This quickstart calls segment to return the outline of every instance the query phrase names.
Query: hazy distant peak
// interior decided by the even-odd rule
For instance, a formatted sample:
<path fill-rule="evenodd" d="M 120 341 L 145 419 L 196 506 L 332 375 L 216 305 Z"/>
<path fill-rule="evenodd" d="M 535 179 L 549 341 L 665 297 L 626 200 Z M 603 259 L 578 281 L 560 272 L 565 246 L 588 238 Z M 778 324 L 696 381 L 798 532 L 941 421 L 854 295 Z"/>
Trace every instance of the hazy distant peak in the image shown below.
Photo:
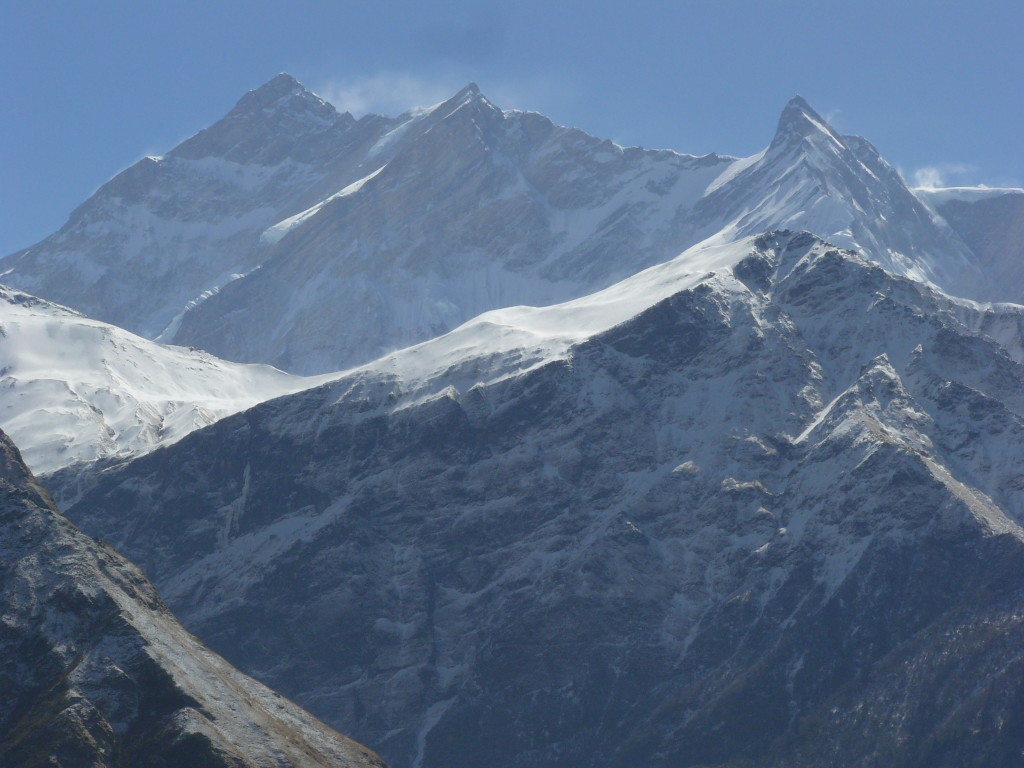
<path fill-rule="evenodd" d="M 482 92 L 476 82 L 470 82 L 451 97 L 433 108 L 432 112 L 439 117 L 445 117 L 466 106 L 475 106 L 498 113 L 500 111 Z"/>
<path fill-rule="evenodd" d="M 458 91 L 454 98 L 475 98 L 482 97 L 482 93 L 478 85 L 474 82 L 469 82 L 468 84 Z"/>
<path fill-rule="evenodd" d="M 226 117 L 242 117 L 285 108 L 295 111 L 297 107 L 303 110 L 309 110 L 319 118 L 330 118 L 337 114 L 334 107 L 304 87 L 295 78 L 285 73 L 280 73 L 261 86 L 245 94 Z"/>
<path fill-rule="evenodd" d="M 834 141 L 838 144 L 842 144 L 840 137 L 824 119 L 801 96 L 797 95 L 790 99 L 781 113 L 771 147 L 774 148 L 817 135 L 826 137 Z"/>
<path fill-rule="evenodd" d="M 820 119 L 818 114 L 801 95 L 796 94 L 788 101 L 784 111 L 789 110 L 794 110 L 806 114 L 812 115 Z"/>
<path fill-rule="evenodd" d="M 282 72 L 276 75 L 268 81 L 250 92 L 256 94 L 266 94 L 304 91 L 306 90 L 294 77 L 287 73 Z"/>
<path fill-rule="evenodd" d="M 172 156 L 194 158 L 214 156 L 242 163 L 255 162 L 272 165 L 287 157 L 308 162 L 319 161 L 330 148 L 339 133 L 348 129 L 356 121 L 349 113 L 339 114 L 334 107 L 304 87 L 290 75 L 281 73 L 259 87 L 245 94 L 225 117 L 184 142 L 167 154 Z"/>

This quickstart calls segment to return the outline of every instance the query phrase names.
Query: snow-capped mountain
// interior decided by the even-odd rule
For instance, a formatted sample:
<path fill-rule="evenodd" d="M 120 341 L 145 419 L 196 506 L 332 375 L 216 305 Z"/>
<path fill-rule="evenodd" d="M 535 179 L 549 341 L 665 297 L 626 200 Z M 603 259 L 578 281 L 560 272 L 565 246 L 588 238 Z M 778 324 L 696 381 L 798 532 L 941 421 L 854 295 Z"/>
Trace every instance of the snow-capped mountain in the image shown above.
<path fill-rule="evenodd" d="M 912 190 L 864 138 L 840 135 L 800 97 L 786 104 L 769 147 L 749 159 L 624 148 L 528 112 L 501 111 L 472 84 L 440 104 L 394 117 L 343 115 L 284 74 L 245 96 L 227 116 L 166 154 L 135 163 L 82 204 L 58 233 L 0 263 L 0 280 L 47 298 L 0 290 L 0 416 L 77 522 L 140 563 L 188 628 L 229 660 L 400 763 L 418 768 L 924 766 L 988 766 L 1024 763 L 1024 613 L 1024 306 L 1024 277 L 1020 248 L 1024 198 L 1017 190 Z M 335 738 L 225 667 L 174 624 L 137 571 L 78 535 L 18 468 L 2 488 L 25 500 L 3 537 L 4 631 L 18 654 L 42 647 L 75 710 L 8 702 L 0 744 L 115 744 L 140 710 L 118 674 L 172 681 L 188 698 L 173 727 L 202 734 L 236 762 L 291 759 L 274 744 L 286 721 L 324 750 Z M 124 645 L 72 632 L 106 605 Z M 35 661 L 7 654 L 0 676 L 33 692 Z M 236 361 L 267 362 L 300 373 L 345 369 L 315 380 L 216 359 L 194 346 Z M 128 332 L 194 347 L 163 346 Z"/>
<path fill-rule="evenodd" d="M 162 157 L 145 157 L 113 178 L 71 214 L 64 227 L 39 244 L 10 256 L 2 270 L 1 281 L 153 339 L 184 310 L 260 264 L 259 235 L 266 227 L 322 198 L 317 186 L 326 179 L 345 176 L 350 154 L 360 154 L 360 142 L 370 142 L 385 127 L 374 128 L 375 118 L 358 121 L 335 110 L 284 74 L 245 96 L 222 120 L 187 140 Z"/>
<path fill-rule="evenodd" d="M 769 148 L 749 159 L 625 148 L 555 124 L 537 113 L 500 110 L 471 84 L 441 104 L 395 117 L 341 115 L 285 74 L 245 96 L 225 118 L 160 158 L 145 158 L 102 187 L 54 236 L 3 261 L 0 280 L 148 336 L 200 347 L 229 360 L 269 363 L 301 374 L 347 368 L 447 331 L 484 311 L 518 304 L 545 305 L 583 296 L 675 255 L 710 236 L 744 237 L 777 227 L 804 229 L 861 252 L 898 274 L 924 279 L 959 295 L 986 300 L 1021 300 L 1021 286 L 992 278 L 999 271 L 981 267 L 959 235 L 915 196 L 865 139 L 839 135 L 799 97 L 787 104 Z"/>
<path fill-rule="evenodd" d="M 884 161 L 872 145 L 862 137 L 840 135 L 800 97 L 793 98 L 782 111 L 772 143 L 761 153 L 736 163 L 712 185 L 699 203 L 697 216 L 711 220 L 720 215 L 728 233 L 747 236 L 782 227 L 810 231 L 838 245 L 854 249 L 894 273 L 931 283 L 952 294 L 991 300 L 1012 300 L 1024 295 L 988 281 L 970 251 L 947 224 L 922 205 L 894 168 Z"/>
<path fill-rule="evenodd" d="M 445 336 L 390 355 L 323 385 L 255 407 L 103 474 L 68 515 L 142 564 L 184 624 L 234 663 L 403 765 L 523 767 L 926 765 L 933 767 L 1012 765 L 1024 757 L 1024 727 L 1017 704 L 1024 695 L 1024 620 L 1024 308 L 955 299 L 806 234 L 781 233 L 701 245 L 598 293 L 555 307 L 490 312 Z"/>
<path fill-rule="evenodd" d="M 186 315 L 176 338 L 236 360 L 269 359 L 284 369 L 307 372 L 346 367 L 443 333 L 485 310 L 520 304 L 548 304 L 582 295 L 675 255 L 692 242 L 692 233 L 677 231 L 677 211 L 688 208 L 731 161 L 712 155 L 703 158 L 620 147 L 554 124 L 538 114 L 500 111 L 471 85 L 435 108 L 409 118 L 393 132 L 391 160 L 368 163 L 370 173 L 303 213 L 268 230 L 263 237 L 273 252 L 258 274 L 226 289 L 217 301 Z"/>
<path fill-rule="evenodd" d="M 90 319 L 70 309 L 0 286 L 0 424 L 12 438 L 26 445 L 24 455 L 33 472 L 43 474 L 72 465 L 107 459 L 124 459 L 175 441 L 193 430 L 268 399 L 315 385 L 319 380 L 294 376 L 264 365 L 244 365 L 225 362 L 198 350 L 157 344 L 106 323 Z"/>
<path fill-rule="evenodd" d="M 83 534 L 61 515 L 25 465 L 8 437 L 0 433 L 0 676 L 0 764 L 7 766 L 87 766 L 98 768 L 120 766 L 296 768 L 387 768 L 375 754 L 332 730 L 274 692 L 237 671 L 183 630 L 140 571 L 114 552 Z"/>

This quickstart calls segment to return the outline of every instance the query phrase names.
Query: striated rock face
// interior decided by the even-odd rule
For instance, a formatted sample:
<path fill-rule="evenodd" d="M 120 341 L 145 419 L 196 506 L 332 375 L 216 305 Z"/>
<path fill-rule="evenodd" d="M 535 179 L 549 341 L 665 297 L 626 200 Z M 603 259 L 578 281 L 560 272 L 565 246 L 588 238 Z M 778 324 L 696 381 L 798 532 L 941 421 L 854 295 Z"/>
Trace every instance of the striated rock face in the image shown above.
<path fill-rule="evenodd" d="M 588 299 L 545 310 L 494 313 L 450 335 L 367 366 L 331 384 L 266 403 L 99 476 L 96 487 L 69 511 L 73 520 L 140 562 L 189 628 L 235 664 L 376 747 L 395 764 L 430 768 L 636 766 L 1010 766 L 1024 760 L 1024 389 L 1021 307 L 957 301 L 805 234 L 777 233 L 741 242 L 734 254 L 697 251 Z M 553 317 L 562 331 L 557 342 L 472 345 L 473 337 L 536 339 Z M 692 272 L 694 259 L 714 270 Z"/>
<path fill-rule="evenodd" d="M 312 767 L 386 768 L 375 754 L 337 733 L 280 696 L 242 674 L 194 639 L 178 624 L 140 571 L 110 549 L 87 537 L 64 518 L 24 464 L 14 444 L 0 432 L 0 764 L 6 767 L 125 768 L 142 765 L 166 768 Z"/>
<path fill-rule="evenodd" d="M 921 202 L 865 139 L 838 134 L 799 97 L 785 107 L 770 146 L 749 159 L 619 147 L 533 113 L 499 110 L 472 83 L 441 104 L 392 118 L 372 115 L 357 120 L 334 109 L 284 74 L 247 95 L 221 120 L 159 158 L 145 158 L 113 179 L 71 215 L 67 224 L 50 238 L 3 261 L 0 281 L 152 338 L 198 346 L 228 360 L 269 363 L 303 375 L 343 369 L 446 332 L 484 311 L 521 304 L 545 305 L 580 297 L 668 259 L 710 236 L 731 240 L 781 227 L 806 230 L 860 252 L 891 270 L 979 300 L 1021 300 L 1020 286 L 995 279 L 999 270 L 984 269 L 956 232 Z"/>

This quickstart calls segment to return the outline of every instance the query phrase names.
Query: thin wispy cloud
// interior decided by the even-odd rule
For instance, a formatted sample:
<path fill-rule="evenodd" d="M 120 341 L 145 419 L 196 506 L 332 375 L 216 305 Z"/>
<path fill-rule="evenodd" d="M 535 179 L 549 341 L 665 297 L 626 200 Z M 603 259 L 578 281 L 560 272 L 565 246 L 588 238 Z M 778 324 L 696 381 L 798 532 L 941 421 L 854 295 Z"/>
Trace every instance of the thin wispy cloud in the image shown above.
<path fill-rule="evenodd" d="M 949 162 L 923 166 L 916 169 L 912 175 L 914 187 L 926 189 L 933 189 L 951 186 L 961 186 L 969 183 L 968 177 L 977 172 L 977 167 L 968 164 Z"/>
<path fill-rule="evenodd" d="M 431 106 L 449 98 L 477 77 L 464 71 L 459 73 L 449 72 L 428 77 L 405 72 L 385 71 L 363 76 L 339 78 L 313 84 L 313 90 L 340 111 L 349 112 L 358 117 L 371 112 L 393 116 L 417 108 Z M 501 109 L 524 109 L 545 112 L 549 109 L 573 99 L 575 91 L 570 80 L 563 77 L 549 76 L 543 79 L 524 79 L 496 81 L 487 79 L 479 83 L 488 99 Z"/>
<path fill-rule="evenodd" d="M 396 115 L 413 108 L 433 105 L 449 97 L 466 83 L 456 83 L 453 78 L 435 78 L 427 79 L 406 73 L 390 72 L 380 72 L 369 76 L 337 79 L 320 84 L 314 89 L 320 96 L 342 112 L 349 112 L 356 116 L 372 113 Z"/>

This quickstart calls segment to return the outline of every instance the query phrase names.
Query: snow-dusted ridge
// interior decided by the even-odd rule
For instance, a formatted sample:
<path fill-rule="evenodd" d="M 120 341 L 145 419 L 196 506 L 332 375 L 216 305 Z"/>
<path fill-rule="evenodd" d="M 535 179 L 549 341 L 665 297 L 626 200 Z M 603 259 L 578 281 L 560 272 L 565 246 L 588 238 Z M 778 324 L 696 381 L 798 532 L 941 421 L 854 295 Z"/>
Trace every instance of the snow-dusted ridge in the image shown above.
<path fill-rule="evenodd" d="M 398 380 L 405 391 L 426 396 L 448 370 L 476 359 L 469 384 L 492 381 L 561 357 L 572 345 L 625 320 L 664 297 L 692 285 L 712 270 L 728 267 L 748 253 L 750 238 L 734 243 L 707 242 L 603 291 L 562 304 L 545 307 L 519 306 L 490 311 L 433 340 L 391 353 L 358 369 L 310 377 L 293 376 L 269 366 L 229 363 L 196 349 L 157 344 L 73 310 L 0 286 L 0 374 L 0 426 L 23 444 L 26 460 L 35 472 L 45 474 L 80 463 L 137 456 L 180 439 L 191 432 L 269 399 L 353 375 L 383 375 Z"/>
<path fill-rule="evenodd" d="M 347 185 L 339 191 L 319 202 L 315 205 L 270 227 L 261 234 L 260 238 L 261 242 L 269 244 L 276 244 L 290 231 L 312 216 L 319 212 L 321 208 L 332 201 L 351 195 L 357 192 L 368 182 L 378 175 L 385 168 L 386 164 L 358 180 Z"/>
<path fill-rule="evenodd" d="M 443 336 L 343 373 L 333 382 L 266 403 L 99 475 L 68 513 L 74 521 L 141 560 L 190 629 L 332 722 L 343 724 L 397 764 L 437 767 L 563 768 L 749 764 L 757 768 L 868 764 L 880 753 L 888 766 L 962 768 L 964 744 L 987 765 L 1024 746 L 1020 731 L 1001 714 L 1024 686 L 1020 600 L 1024 558 L 1024 368 L 1003 340 L 1022 337 L 1024 307 L 959 301 L 806 233 L 775 232 L 734 243 L 710 241 L 593 295 L 554 306 L 489 312 Z M 925 763 L 905 749 L 923 735 L 933 747 Z M 977 690 L 966 711 L 962 691 Z"/>
<path fill-rule="evenodd" d="M 200 427 L 268 399 L 318 384 L 322 379 L 304 379 L 264 365 L 244 365 L 223 361 L 199 350 L 156 344 L 116 327 L 81 315 L 73 310 L 0 286 L 0 427 L 23 444 L 26 461 L 35 473 L 46 473 L 75 463 L 134 456 L 173 442 Z"/>
<path fill-rule="evenodd" d="M 473 360 L 481 361 L 474 369 L 480 377 L 479 383 L 490 383 L 514 372 L 522 372 L 564 356 L 572 346 L 631 318 L 664 299 L 708 279 L 713 272 L 724 272 L 750 254 L 754 236 L 728 242 L 716 237 L 691 248 L 667 262 L 651 267 L 607 288 L 577 299 L 545 307 L 517 306 L 488 311 L 436 338 L 392 353 L 344 374 L 386 375 L 410 390 L 442 381 L 449 385 L 447 374 Z M 490 368 L 486 361 L 493 361 L 496 367 Z"/>
<path fill-rule="evenodd" d="M 488 384 L 565 357 L 573 347 L 634 317 L 668 297 L 710 281 L 727 291 L 736 265 L 757 251 L 757 245 L 766 235 L 748 236 L 733 241 L 720 233 L 661 264 L 650 267 L 603 290 L 562 303 L 542 307 L 516 306 L 484 312 L 449 332 L 428 341 L 398 350 L 360 367 L 330 375 L 341 380 L 352 376 L 385 377 L 407 392 L 436 393 L 452 385 L 461 391 L 476 384 Z M 1017 362 L 1024 362 L 1024 306 L 978 302 L 945 294 L 937 290 L 952 316 L 974 331 L 992 336 Z M 807 259 L 834 247 L 824 242 Z M 847 258 L 862 259 L 858 254 L 847 251 Z"/>

